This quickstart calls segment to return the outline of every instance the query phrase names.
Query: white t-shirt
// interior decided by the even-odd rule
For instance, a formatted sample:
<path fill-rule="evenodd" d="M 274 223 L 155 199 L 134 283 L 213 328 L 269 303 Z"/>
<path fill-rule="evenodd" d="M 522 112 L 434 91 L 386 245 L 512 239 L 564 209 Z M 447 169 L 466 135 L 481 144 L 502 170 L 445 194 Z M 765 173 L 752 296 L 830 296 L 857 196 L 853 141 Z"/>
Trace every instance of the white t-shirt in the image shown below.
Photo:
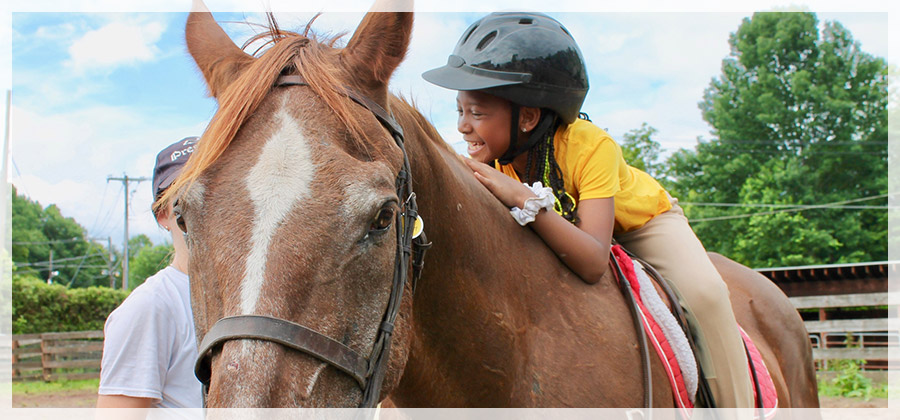
<path fill-rule="evenodd" d="M 188 276 L 170 265 L 149 278 L 132 292 L 119 307 L 110 314 L 105 324 L 100 384 L 98 393 L 102 395 L 121 395 L 156 399 L 152 407 L 171 408 L 199 408 L 202 403 L 200 382 L 195 377 L 193 367 L 198 354 L 190 302 L 190 294 Z"/>

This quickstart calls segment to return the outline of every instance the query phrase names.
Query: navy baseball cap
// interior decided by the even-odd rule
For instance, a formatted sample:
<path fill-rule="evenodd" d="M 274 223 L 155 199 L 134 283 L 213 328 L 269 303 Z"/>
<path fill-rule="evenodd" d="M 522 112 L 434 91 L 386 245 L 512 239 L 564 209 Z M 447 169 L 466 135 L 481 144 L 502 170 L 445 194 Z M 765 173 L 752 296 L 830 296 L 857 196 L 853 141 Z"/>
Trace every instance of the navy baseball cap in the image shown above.
<path fill-rule="evenodd" d="M 195 150 L 199 137 L 192 136 L 180 140 L 170 145 L 161 151 L 157 156 L 152 182 L 154 195 L 153 199 L 154 203 L 159 197 L 172 183 L 180 172 L 181 169 Z"/>

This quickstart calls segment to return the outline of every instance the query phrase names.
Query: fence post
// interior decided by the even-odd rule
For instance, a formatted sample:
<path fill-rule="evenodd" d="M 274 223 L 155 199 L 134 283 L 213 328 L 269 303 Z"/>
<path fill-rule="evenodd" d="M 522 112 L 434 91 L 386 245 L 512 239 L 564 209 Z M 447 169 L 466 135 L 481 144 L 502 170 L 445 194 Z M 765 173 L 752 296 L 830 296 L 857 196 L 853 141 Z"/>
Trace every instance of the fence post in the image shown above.
<path fill-rule="evenodd" d="M 820 334 L 822 338 L 821 344 L 821 348 L 826 349 L 828 348 L 828 335 L 827 331 Z M 824 321 L 828 319 L 827 314 L 825 308 L 821 307 L 819 309 L 819 320 Z M 821 360 L 821 370 L 827 370 L 829 365 L 829 360 L 825 359 Z"/>
<path fill-rule="evenodd" d="M 52 360 L 52 354 L 49 353 L 49 349 L 51 340 L 45 339 L 45 334 L 41 334 L 41 356 L 42 374 L 44 382 L 50 382 L 52 373 L 52 368 L 47 367 Z"/>
<path fill-rule="evenodd" d="M 12 359 L 11 360 L 12 366 L 16 366 L 20 360 L 16 351 L 19 347 L 19 341 L 13 337 L 11 341 L 11 355 Z M 12 378 L 18 378 L 21 374 L 19 369 L 14 368 L 12 371 Z"/>

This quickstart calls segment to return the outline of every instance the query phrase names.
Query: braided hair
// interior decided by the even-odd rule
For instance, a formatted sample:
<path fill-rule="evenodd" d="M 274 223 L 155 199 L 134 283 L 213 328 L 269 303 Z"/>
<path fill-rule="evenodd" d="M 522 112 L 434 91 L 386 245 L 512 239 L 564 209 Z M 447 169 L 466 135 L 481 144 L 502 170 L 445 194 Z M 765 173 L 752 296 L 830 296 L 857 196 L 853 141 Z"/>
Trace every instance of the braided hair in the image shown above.
<path fill-rule="evenodd" d="M 556 199 L 555 210 L 568 221 L 575 224 L 579 222 L 574 198 L 566 191 L 562 173 L 555 157 L 554 137 L 557 130 L 563 123 L 556 112 L 542 107 L 540 120 L 531 135 L 541 138 L 528 153 L 525 176 L 529 184 L 540 180 L 543 185 L 551 188 Z M 586 113 L 580 113 L 578 117 L 590 121 Z"/>

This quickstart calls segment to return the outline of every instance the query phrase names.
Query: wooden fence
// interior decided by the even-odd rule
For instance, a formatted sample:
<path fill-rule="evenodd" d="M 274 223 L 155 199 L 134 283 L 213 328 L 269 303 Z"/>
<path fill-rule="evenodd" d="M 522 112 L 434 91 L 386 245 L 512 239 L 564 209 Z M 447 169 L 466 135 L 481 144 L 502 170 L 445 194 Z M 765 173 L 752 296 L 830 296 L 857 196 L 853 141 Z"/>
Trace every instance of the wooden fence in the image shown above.
<path fill-rule="evenodd" d="M 62 379 L 81 379 L 98 378 L 103 346 L 103 331 L 83 331 L 79 332 L 52 333 L 13 335 L 11 344 L 12 366 L 12 381 L 22 381 L 37 380 L 52 381 Z"/>
<path fill-rule="evenodd" d="M 827 309 L 841 308 L 887 306 L 889 301 L 889 293 L 864 293 L 857 294 L 791 297 L 791 301 L 797 309 L 819 309 L 819 320 L 805 322 L 813 347 L 813 358 L 818 361 L 841 359 L 862 359 L 872 361 L 872 367 L 886 366 L 890 359 L 888 351 L 900 349 L 900 333 L 890 330 L 887 318 L 863 319 L 827 319 Z M 103 344 L 103 331 L 84 331 L 78 332 L 14 335 L 11 340 L 12 376 L 14 381 L 98 378 Z M 890 317 L 896 317 L 898 313 L 890 313 Z"/>
<path fill-rule="evenodd" d="M 828 319 L 827 309 L 871 307 L 883 307 L 889 304 L 889 292 L 869 293 L 791 297 L 790 300 L 797 309 L 819 309 L 819 320 L 808 320 L 804 323 L 810 336 L 813 347 L 813 358 L 818 361 L 824 361 L 838 359 L 860 359 L 870 361 L 870 367 L 887 367 L 888 362 L 898 362 L 890 358 L 890 353 L 900 348 L 900 334 L 895 330 L 890 330 L 889 319 L 897 317 L 896 308 L 885 318 L 853 319 Z"/>

